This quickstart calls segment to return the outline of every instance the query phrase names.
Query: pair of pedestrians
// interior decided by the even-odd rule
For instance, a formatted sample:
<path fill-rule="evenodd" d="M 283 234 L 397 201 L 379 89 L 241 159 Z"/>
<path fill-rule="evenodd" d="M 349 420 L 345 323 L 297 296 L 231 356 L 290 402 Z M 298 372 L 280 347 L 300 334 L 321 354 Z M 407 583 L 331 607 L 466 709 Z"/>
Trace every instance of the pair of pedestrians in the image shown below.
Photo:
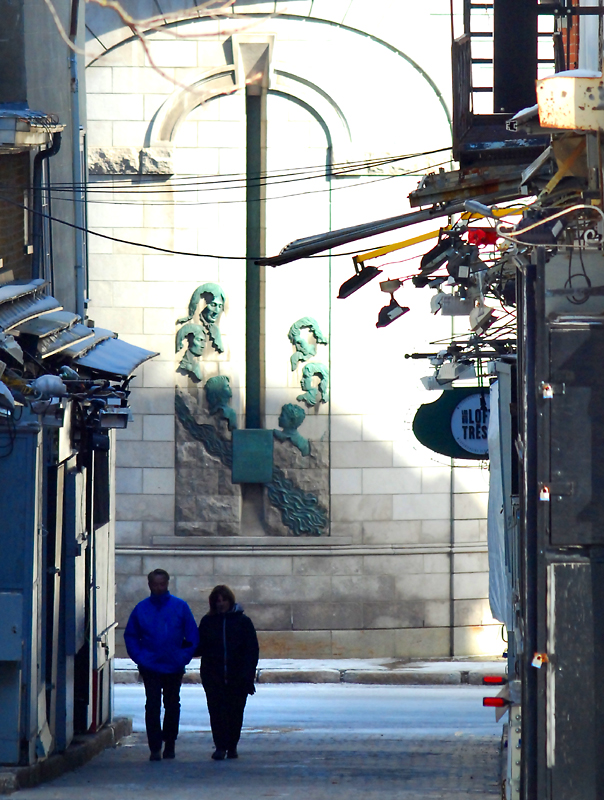
<path fill-rule="evenodd" d="M 254 681 L 258 657 L 258 643 L 253 624 L 236 602 L 234 594 L 226 585 L 216 586 L 209 595 L 210 610 L 201 620 L 198 627 L 187 603 L 169 593 L 169 575 L 164 569 L 155 569 L 148 576 L 150 596 L 136 605 L 130 616 L 124 635 L 128 655 L 137 665 L 144 683 L 146 696 L 145 719 L 151 761 L 174 758 L 180 718 L 180 687 L 186 666 L 196 654 L 201 656 L 201 676 L 206 695 L 215 747 L 212 759 L 236 758 L 247 696 L 255 693 Z M 161 722 L 162 694 L 164 709 L 163 726 Z"/>

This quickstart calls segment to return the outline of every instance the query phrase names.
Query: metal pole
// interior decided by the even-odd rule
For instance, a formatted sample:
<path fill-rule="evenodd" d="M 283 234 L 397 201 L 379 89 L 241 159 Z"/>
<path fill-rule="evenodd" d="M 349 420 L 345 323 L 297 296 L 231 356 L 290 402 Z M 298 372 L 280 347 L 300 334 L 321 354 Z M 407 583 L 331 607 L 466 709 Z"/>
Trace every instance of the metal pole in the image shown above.
<path fill-rule="evenodd" d="M 263 408 L 264 314 L 264 268 L 253 262 L 255 257 L 264 253 L 265 241 L 265 187 L 261 178 L 266 172 L 266 91 L 258 87 L 249 87 L 246 93 L 247 148 L 246 153 L 246 248 L 247 254 L 246 285 L 246 428 L 261 428 Z"/>
<path fill-rule="evenodd" d="M 524 643 L 522 659 L 523 679 L 522 714 L 522 797 L 526 800 L 536 800 L 538 796 L 538 698 L 537 671 L 532 665 L 533 654 L 537 651 L 538 609 L 537 464 L 538 437 L 537 432 L 536 383 L 536 345 L 537 323 L 536 294 L 537 269 L 544 269 L 545 253 L 542 247 L 537 249 L 537 264 L 527 265 L 522 280 L 522 317 L 519 344 L 521 355 L 519 374 L 520 390 L 518 394 L 523 410 L 522 419 L 523 425 L 524 463 L 522 489 L 522 537 L 523 573 L 522 589 L 524 612 Z"/>
<path fill-rule="evenodd" d="M 85 229 L 85 218 L 82 161 L 80 147 L 80 131 L 79 86 L 77 64 L 77 55 L 72 49 L 70 59 L 70 66 L 72 97 L 71 109 L 72 135 L 72 162 L 74 213 L 74 222 L 81 229 Z M 75 230 L 75 311 L 84 321 L 85 313 L 84 236 L 83 230 Z M 78 14 L 79 0 L 72 0 L 71 13 L 70 38 L 75 45 L 77 36 Z"/>

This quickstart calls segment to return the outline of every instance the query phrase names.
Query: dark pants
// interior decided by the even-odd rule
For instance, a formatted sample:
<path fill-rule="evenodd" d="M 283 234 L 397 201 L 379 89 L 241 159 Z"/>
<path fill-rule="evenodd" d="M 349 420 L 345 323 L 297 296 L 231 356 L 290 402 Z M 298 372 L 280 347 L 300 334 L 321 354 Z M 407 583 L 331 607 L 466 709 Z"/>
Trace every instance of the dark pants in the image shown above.
<path fill-rule="evenodd" d="M 235 750 L 239 741 L 243 722 L 244 711 L 247 699 L 247 692 L 240 686 L 232 687 L 220 681 L 204 680 L 203 683 L 206 694 L 208 708 L 215 747 L 220 750 Z"/>
<path fill-rule="evenodd" d="M 143 680 L 146 694 L 145 719 L 149 747 L 152 752 L 161 751 L 162 741 L 173 745 L 177 738 L 179 725 L 180 711 L 180 690 L 183 673 L 161 673 L 146 669 L 138 669 Z M 161 708 L 162 692 L 163 694 L 164 716 L 162 731 L 161 716 Z"/>

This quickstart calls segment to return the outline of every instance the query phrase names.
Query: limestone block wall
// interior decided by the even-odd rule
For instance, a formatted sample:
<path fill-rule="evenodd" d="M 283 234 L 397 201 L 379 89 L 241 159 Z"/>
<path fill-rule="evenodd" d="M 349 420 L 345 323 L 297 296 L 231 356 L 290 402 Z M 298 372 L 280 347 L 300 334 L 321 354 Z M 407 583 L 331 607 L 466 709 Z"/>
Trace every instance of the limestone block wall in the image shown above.
<path fill-rule="evenodd" d="M 93 320 L 160 354 L 140 371 L 133 383 L 134 422 L 118 436 L 116 555 L 118 618 L 122 630 L 130 608 L 146 594 L 146 572 L 161 565 L 173 575 L 172 590 L 190 603 L 197 617 L 205 611 L 208 593 L 217 582 L 231 585 L 259 628 L 263 656 L 436 656 L 502 652 L 501 628 L 489 617 L 486 539 L 487 471 L 475 462 L 453 461 L 424 449 L 415 439 L 410 428 L 418 405 L 436 399 L 420 387 L 428 365 L 403 357 L 451 334 L 450 322 L 429 315 L 429 293 L 403 288 L 395 297 L 412 311 L 386 329 L 376 330 L 377 311 L 388 302 L 376 280 L 345 301 L 336 299 L 340 284 L 352 275 L 351 253 L 402 239 L 401 231 L 266 272 L 263 309 L 264 427 L 278 430 L 281 410 L 287 402 L 306 410 L 298 433 L 310 442 L 310 455 L 304 455 L 288 440 L 275 442 L 275 465 L 303 491 L 315 496 L 327 519 L 321 537 L 294 536 L 264 490 L 260 506 L 230 481 L 230 468 L 185 429 L 175 414 L 176 396 L 184 397 L 196 425 L 209 425 L 228 449 L 231 433 L 220 413 L 211 414 L 204 388 L 210 378 L 228 377 L 238 427 L 245 426 L 246 371 L 245 156 L 246 110 L 238 51 L 245 37 L 240 22 L 182 18 L 179 41 L 164 30 L 146 37 L 157 70 L 131 32 L 108 22 L 101 7 L 91 6 L 87 23 L 92 34 L 87 79 L 91 183 L 90 227 L 114 240 L 91 238 L 90 311 Z M 366 159 L 434 150 L 451 143 L 443 97 L 447 94 L 448 28 L 440 24 L 438 3 L 417 12 L 443 42 L 442 63 L 424 64 L 412 31 L 390 8 L 388 23 L 369 7 L 342 22 L 321 2 L 311 9 L 255 21 L 245 36 L 271 43 L 270 89 L 267 103 L 266 250 L 274 254 L 293 239 L 403 212 L 419 174 L 447 159 L 440 154 L 359 167 Z M 186 345 L 175 353 L 175 338 L 197 287 L 217 283 L 225 297 L 219 321 L 222 353 L 206 338 L 197 378 L 181 367 Z M 310 407 L 301 400 L 304 363 L 323 364 L 329 371 L 329 398 Z M 306 328 L 303 340 L 317 346 L 315 355 L 291 367 L 295 348 L 287 334 L 293 323 L 308 316 L 316 320 L 327 343 L 319 343 Z M 417 267 L 409 258 L 423 253 L 418 247 L 382 259 L 383 278 L 405 276 Z M 206 300 L 200 300 L 190 321 L 199 327 Z M 243 14 L 266 9 L 248 3 L 235 9 Z M 408 235 L 432 229 L 425 224 Z"/>

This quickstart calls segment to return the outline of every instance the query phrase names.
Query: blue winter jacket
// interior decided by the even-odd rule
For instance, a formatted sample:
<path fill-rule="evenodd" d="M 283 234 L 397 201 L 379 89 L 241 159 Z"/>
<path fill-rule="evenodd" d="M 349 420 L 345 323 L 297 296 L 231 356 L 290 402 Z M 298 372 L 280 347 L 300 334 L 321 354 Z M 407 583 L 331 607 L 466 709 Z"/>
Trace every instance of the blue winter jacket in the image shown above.
<path fill-rule="evenodd" d="M 153 595 L 138 603 L 131 614 L 124 633 L 124 638 L 128 654 L 133 661 L 140 667 L 163 673 L 173 673 L 184 672 L 185 667 L 191 660 L 198 643 L 198 635 L 197 624 L 187 603 L 168 592 L 160 596 Z"/>

